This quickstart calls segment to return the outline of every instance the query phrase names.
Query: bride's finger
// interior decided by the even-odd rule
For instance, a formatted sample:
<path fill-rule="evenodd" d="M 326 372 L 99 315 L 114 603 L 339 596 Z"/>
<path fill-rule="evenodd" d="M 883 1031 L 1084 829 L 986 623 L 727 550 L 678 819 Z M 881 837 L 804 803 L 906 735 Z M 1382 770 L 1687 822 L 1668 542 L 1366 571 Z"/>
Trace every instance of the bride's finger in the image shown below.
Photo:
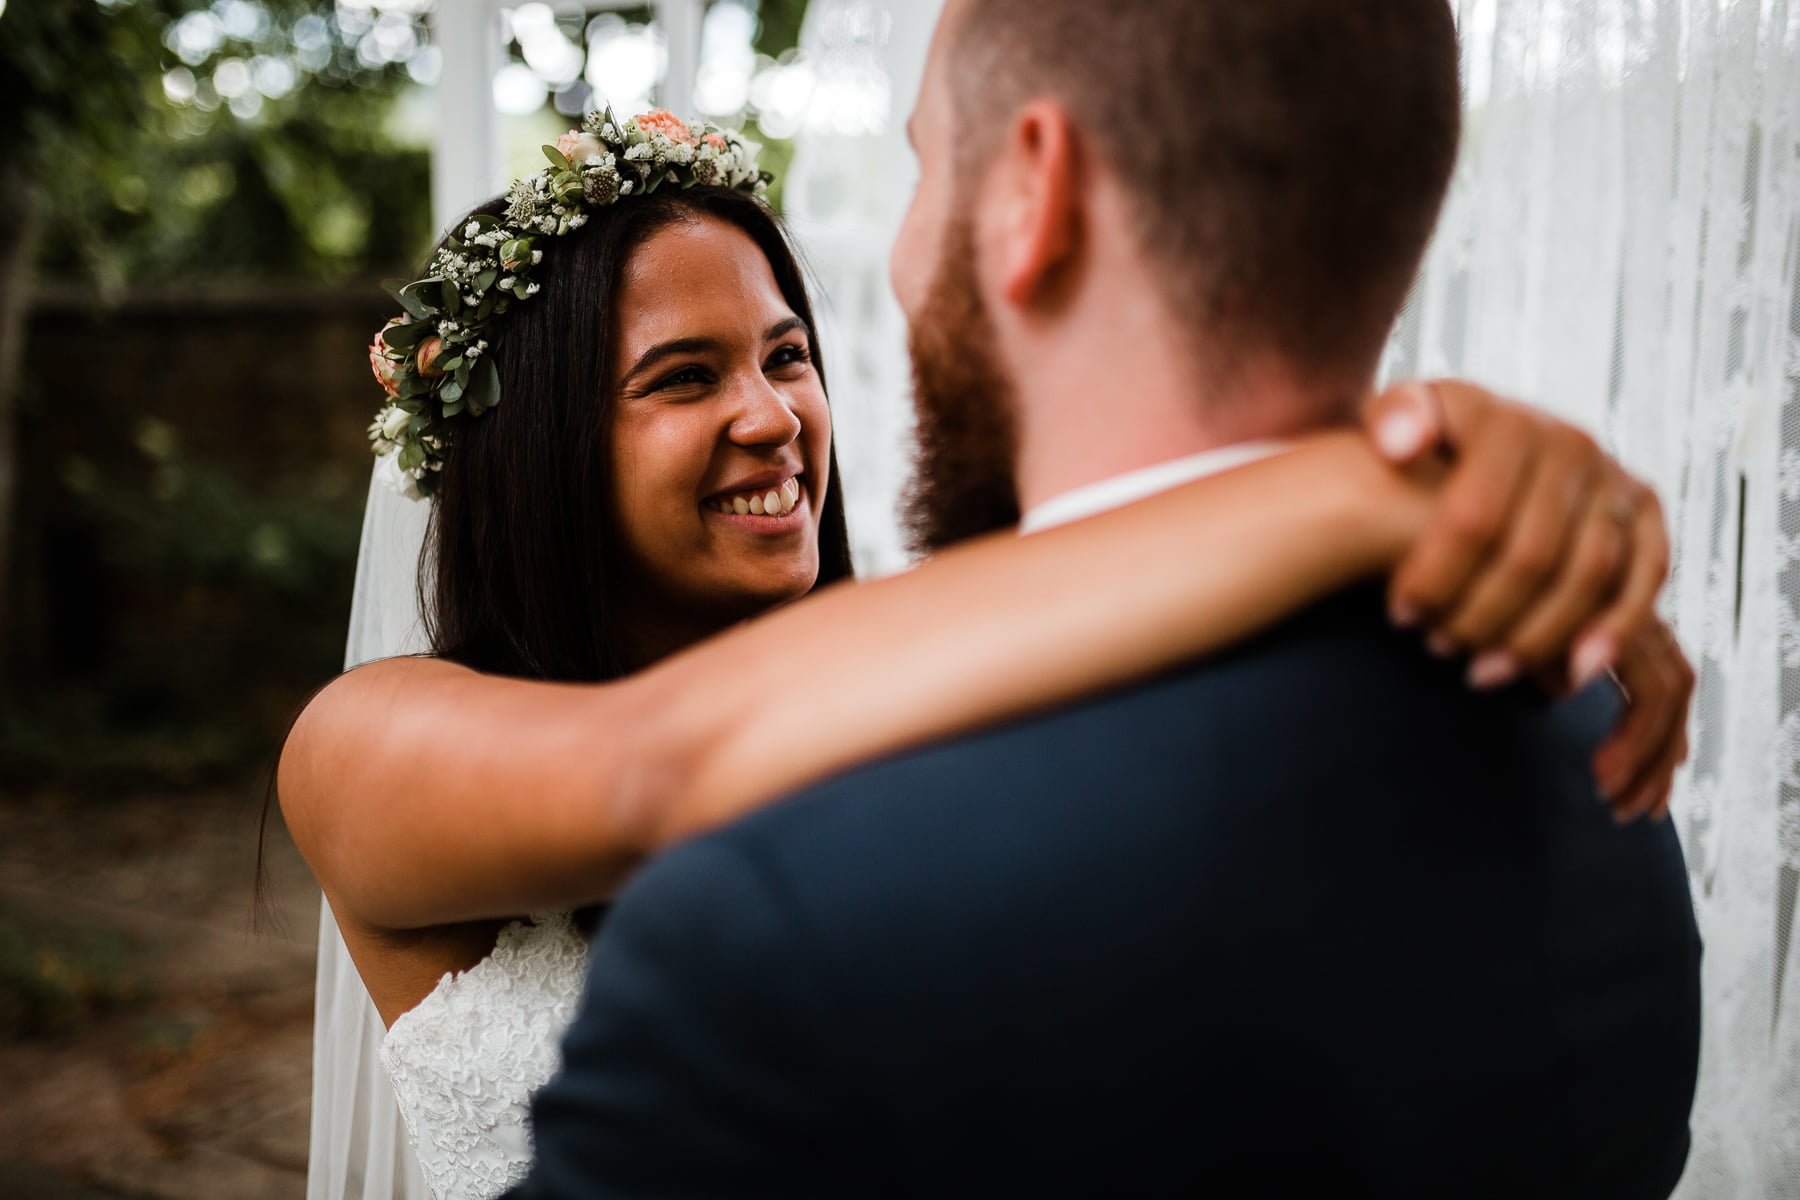
<path fill-rule="evenodd" d="M 1521 488 L 1529 473 L 1531 456 L 1539 430 L 1537 419 L 1518 407 L 1487 400 L 1458 447 L 1458 460 L 1450 471 L 1435 512 L 1423 535 L 1395 572 L 1389 592 L 1392 617 L 1401 626 L 1433 625 L 1446 612 L 1453 611 L 1476 571 L 1509 526 Z M 1438 384 L 1449 410 L 1458 394 L 1455 384 Z"/>
<path fill-rule="evenodd" d="M 1693 688 L 1693 673 L 1671 637 L 1660 626 L 1636 639 L 1622 655 L 1616 674 L 1628 704 L 1618 727 L 1596 753 L 1593 765 L 1597 784 L 1623 818 L 1630 819 L 1659 804 L 1677 766 L 1685 754 L 1685 729 Z"/>
<path fill-rule="evenodd" d="M 1437 628 L 1460 648 L 1480 653 L 1471 668 L 1472 681 L 1489 687 L 1512 681 L 1530 664 L 1517 661 L 1500 643 L 1510 629 L 1544 602 L 1558 580 L 1564 557 L 1574 543 L 1603 459 L 1592 440 L 1573 427 L 1557 425 L 1548 430 L 1548 440 L 1521 490 L 1516 514 L 1496 554 L 1483 563 L 1455 610 L 1441 621 Z"/>
<path fill-rule="evenodd" d="M 1661 505 L 1654 491 L 1619 471 L 1621 482 L 1609 501 L 1608 516 L 1617 525 L 1629 531 L 1628 563 L 1622 584 L 1612 604 L 1590 622 L 1580 635 L 1572 658 L 1578 670 L 1592 671 L 1604 660 L 1608 649 L 1626 643 L 1638 632 L 1657 623 L 1655 602 L 1668 576 L 1671 549 Z"/>
<path fill-rule="evenodd" d="M 1535 670 L 1569 661 L 1570 651 L 1581 632 L 1615 596 L 1630 553 L 1630 541 L 1612 514 L 1614 496 L 1605 488 L 1588 498 L 1577 519 L 1570 546 L 1553 581 L 1520 616 L 1506 637 L 1505 653 L 1525 671 Z M 1585 682 L 1614 664 L 1620 640 L 1606 656 L 1578 663 L 1575 682 Z"/>

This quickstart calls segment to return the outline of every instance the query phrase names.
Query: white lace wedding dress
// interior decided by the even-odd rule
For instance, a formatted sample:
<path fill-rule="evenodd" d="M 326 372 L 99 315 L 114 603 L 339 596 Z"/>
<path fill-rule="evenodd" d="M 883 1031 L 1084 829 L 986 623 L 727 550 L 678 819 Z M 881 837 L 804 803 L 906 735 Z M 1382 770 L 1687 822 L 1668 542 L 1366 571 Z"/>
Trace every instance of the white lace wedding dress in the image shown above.
<path fill-rule="evenodd" d="M 567 913 L 511 923 L 500 933 L 493 953 L 466 971 L 444 977 L 420 1004 L 394 1021 L 379 1049 L 410 1140 L 434 1200 L 490 1200 L 524 1179 L 533 1155 L 528 1106 L 531 1095 L 549 1081 L 559 1065 L 561 1037 L 574 1016 L 583 985 L 588 943 Z"/>

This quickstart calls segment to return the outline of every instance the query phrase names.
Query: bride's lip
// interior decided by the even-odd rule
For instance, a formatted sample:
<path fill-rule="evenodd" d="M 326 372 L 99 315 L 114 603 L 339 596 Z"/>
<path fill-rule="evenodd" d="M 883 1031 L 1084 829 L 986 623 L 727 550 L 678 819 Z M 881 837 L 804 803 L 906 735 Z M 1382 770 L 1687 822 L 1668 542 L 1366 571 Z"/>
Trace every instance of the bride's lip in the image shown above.
<path fill-rule="evenodd" d="M 702 503 L 713 502 L 743 493 L 758 492 L 778 489 L 781 485 L 792 479 L 799 483 L 804 496 L 806 473 L 796 467 L 785 469 L 774 469 L 745 476 L 718 490 L 702 497 Z"/>

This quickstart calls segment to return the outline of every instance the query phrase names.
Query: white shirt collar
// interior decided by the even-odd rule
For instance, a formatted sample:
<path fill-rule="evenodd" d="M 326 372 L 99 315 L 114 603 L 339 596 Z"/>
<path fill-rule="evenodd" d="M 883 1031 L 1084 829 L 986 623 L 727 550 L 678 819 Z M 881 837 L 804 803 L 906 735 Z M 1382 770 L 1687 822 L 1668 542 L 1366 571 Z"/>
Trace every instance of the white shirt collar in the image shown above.
<path fill-rule="evenodd" d="M 1065 492 L 1032 508 L 1021 521 L 1020 534 L 1029 534 L 1125 506 L 1209 475 L 1220 473 L 1286 451 L 1292 447 L 1279 441 L 1252 441 L 1220 447 L 1121 474 Z"/>

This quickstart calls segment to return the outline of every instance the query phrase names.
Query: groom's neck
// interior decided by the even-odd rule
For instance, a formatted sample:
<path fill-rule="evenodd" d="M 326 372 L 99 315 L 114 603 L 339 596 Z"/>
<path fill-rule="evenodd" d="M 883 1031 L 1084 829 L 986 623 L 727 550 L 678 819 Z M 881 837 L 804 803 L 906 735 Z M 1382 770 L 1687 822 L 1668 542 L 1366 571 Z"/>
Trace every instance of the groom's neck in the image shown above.
<path fill-rule="evenodd" d="M 1271 358 L 1237 365 L 1227 378 L 1211 370 L 1192 336 L 1176 332 L 1166 315 L 1152 309 L 1141 291 L 1136 297 L 1122 297 L 1093 323 L 1075 323 L 1013 359 L 1031 365 L 1015 373 L 1018 395 L 1018 451 L 1015 476 L 1023 512 L 1069 491 L 1132 471 L 1241 442 L 1289 438 L 1348 419 L 1354 396 L 1331 397 L 1300 383 L 1284 364 Z"/>

